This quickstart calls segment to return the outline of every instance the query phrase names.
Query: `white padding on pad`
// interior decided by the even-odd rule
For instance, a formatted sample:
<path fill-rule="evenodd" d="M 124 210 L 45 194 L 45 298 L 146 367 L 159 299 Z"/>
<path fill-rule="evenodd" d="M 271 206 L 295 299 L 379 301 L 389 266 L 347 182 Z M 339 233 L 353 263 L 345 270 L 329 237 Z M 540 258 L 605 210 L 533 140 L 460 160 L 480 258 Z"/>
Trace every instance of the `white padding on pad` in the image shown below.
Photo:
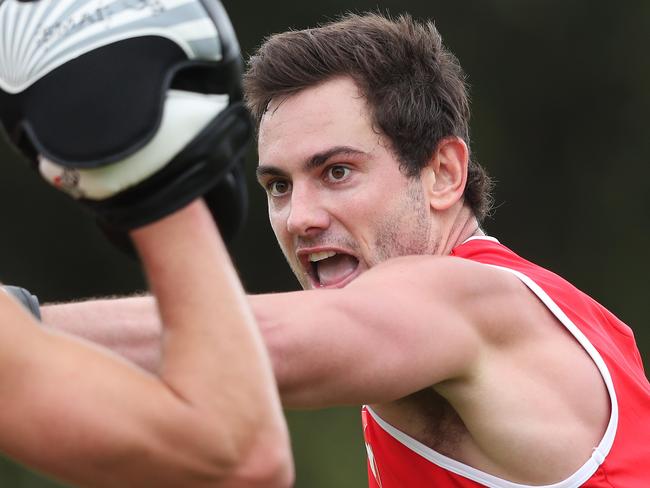
<path fill-rule="evenodd" d="M 123 160 L 102 167 L 89 169 L 73 169 L 64 167 L 39 155 L 39 169 L 43 177 L 53 185 L 76 198 L 86 198 L 94 200 L 102 200 L 121 192 L 145 180 L 165 166 L 208 124 L 223 110 L 228 106 L 229 99 L 228 95 L 211 95 L 175 90 L 170 90 L 167 94 L 160 126 L 154 137 L 142 148 Z"/>

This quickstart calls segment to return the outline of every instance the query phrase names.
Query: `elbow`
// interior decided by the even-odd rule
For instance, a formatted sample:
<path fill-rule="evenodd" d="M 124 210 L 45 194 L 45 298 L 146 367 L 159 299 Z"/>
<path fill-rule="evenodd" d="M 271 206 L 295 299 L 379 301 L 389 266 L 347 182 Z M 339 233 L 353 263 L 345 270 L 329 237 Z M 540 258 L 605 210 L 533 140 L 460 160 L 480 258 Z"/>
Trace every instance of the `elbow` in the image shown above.
<path fill-rule="evenodd" d="M 289 435 L 286 426 L 283 422 L 277 424 L 265 432 L 261 431 L 248 453 L 239 466 L 239 476 L 235 477 L 236 481 L 232 486 L 249 486 L 253 488 L 263 487 L 276 488 L 287 488 L 293 486 L 295 475 Z"/>
<path fill-rule="evenodd" d="M 294 485 L 294 468 L 289 433 L 280 405 L 277 403 L 266 406 L 236 428 L 229 422 L 230 436 L 223 431 L 223 424 L 219 422 L 218 433 L 208 429 L 204 431 L 207 435 L 202 455 L 211 479 L 210 487 L 229 488 L 286 488 Z M 258 405 L 266 405 L 261 401 L 252 401 Z"/>
<path fill-rule="evenodd" d="M 289 488 L 293 486 L 295 478 L 293 462 L 292 456 L 289 448 L 282 446 L 274 446 L 265 450 L 261 455 L 263 457 L 258 464 L 252 471 L 251 476 L 251 488 L 263 487 L 276 488 Z"/>
<path fill-rule="evenodd" d="M 278 447 L 269 447 L 255 456 L 242 459 L 238 461 L 221 459 L 211 464 L 203 464 L 184 471 L 182 478 L 183 486 L 190 486 L 210 488 L 289 488 L 293 486 L 295 476 L 292 458 L 289 450 Z M 174 482 L 168 486 L 182 486 Z"/>
<path fill-rule="evenodd" d="M 224 477 L 223 464 L 217 467 L 214 486 L 221 488 L 289 488 L 293 486 L 295 479 L 293 460 L 288 435 L 285 430 L 282 436 L 275 435 L 256 443 L 244 457 L 233 463 L 227 475 Z"/>

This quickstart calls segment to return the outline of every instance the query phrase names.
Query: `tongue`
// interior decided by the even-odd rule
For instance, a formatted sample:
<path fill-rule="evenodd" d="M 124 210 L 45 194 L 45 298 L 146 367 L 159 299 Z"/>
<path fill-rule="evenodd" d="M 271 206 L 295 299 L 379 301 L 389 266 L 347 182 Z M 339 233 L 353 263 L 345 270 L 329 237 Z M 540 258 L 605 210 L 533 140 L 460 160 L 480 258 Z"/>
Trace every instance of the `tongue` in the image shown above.
<path fill-rule="evenodd" d="M 357 259 L 349 255 L 343 254 L 337 254 L 337 255 L 318 262 L 317 268 L 319 280 L 322 286 L 327 286 L 335 284 L 341 281 L 352 273 L 356 268 L 358 264 Z"/>

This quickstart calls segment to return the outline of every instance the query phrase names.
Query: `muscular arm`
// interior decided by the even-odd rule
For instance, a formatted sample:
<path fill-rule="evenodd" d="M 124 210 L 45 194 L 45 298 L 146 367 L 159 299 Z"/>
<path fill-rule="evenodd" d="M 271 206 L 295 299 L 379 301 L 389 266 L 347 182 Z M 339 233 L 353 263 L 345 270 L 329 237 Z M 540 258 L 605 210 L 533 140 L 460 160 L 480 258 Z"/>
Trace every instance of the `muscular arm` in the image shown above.
<path fill-rule="evenodd" d="M 42 321 L 46 329 L 51 329 L 79 337 L 108 348 L 132 362 L 151 372 L 157 372 L 160 366 L 162 347 L 161 340 L 162 328 L 153 297 L 148 295 L 139 296 L 103 298 L 73 302 L 41 305 Z"/>
<path fill-rule="evenodd" d="M 313 407 L 390 401 L 444 380 L 469 374 L 480 357 L 484 331 L 477 327 L 480 317 L 491 313 L 504 303 L 498 296 L 509 296 L 505 290 L 512 285 L 511 277 L 475 263 L 455 258 L 409 257 L 391 261 L 368 271 L 342 290 L 318 290 L 248 296 L 270 353 L 283 404 L 290 407 Z M 157 349 L 154 338 L 159 327 L 151 312 L 151 302 L 145 296 L 106 301 L 61 305 L 60 310 L 45 308 L 43 315 L 46 322 L 61 325 L 71 324 L 74 314 L 107 308 L 107 314 L 96 330 L 84 329 L 81 333 L 95 341 L 106 332 L 111 316 L 121 318 L 110 324 L 110 329 L 116 330 L 113 344 L 120 344 L 122 351 L 148 351 L 139 358 L 152 356 Z M 109 308 L 112 303 L 116 310 L 112 314 Z"/>
<path fill-rule="evenodd" d="M 338 290 L 322 290 L 250 297 L 273 361 L 275 371 L 284 405 L 294 407 L 317 407 L 337 405 L 390 402 L 443 381 L 467 376 L 473 373 L 483 345 L 483 337 L 475 319 L 477 302 L 473 301 L 471 288 L 462 283 L 464 276 L 476 271 L 473 263 L 454 258 L 408 257 L 387 262 L 365 273 L 345 288 Z"/>
<path fill-rule="evenodd" d="M 149 282 L 157 300 L 164 329 L 162 355 L 158 375 L 153 375 L 117 357 L 79 340 L 38 326 L 12 299 L 0 293 L 0 389 L 6 400 L 0 420 L 0 449 L 8 455 L 62 479 L 85 486 L 150 486 L 286 486 L 290 477 L 287 436 L 268 361 L 238 279 L 204 205 L 196 203 L 170 217 L 134 232 L 133 238 L 141 254 Z"/>

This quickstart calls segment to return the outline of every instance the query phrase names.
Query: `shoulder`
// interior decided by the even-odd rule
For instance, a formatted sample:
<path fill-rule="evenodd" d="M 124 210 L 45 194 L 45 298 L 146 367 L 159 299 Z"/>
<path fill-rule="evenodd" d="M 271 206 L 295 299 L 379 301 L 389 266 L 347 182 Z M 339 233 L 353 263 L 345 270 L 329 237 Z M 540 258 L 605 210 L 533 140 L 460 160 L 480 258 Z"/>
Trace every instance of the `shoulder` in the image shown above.
<path fill-rule="evenodd" d="M 380 286 L 384 289 L 388 283 L 394 291 L 405 291 L 428 294 L 436 293 L 448 299 L 470 299 L 475 300 L 483 298 L 496 299 L 500 297 L 511 299 L 525 289 L 519 279 L 513 274 L 496 267 L 462 258 L 450 256 L 417 255 L 419 256 L 406 256 L 390 259 L 370 269 L 349 285 L 349 289 Z"/>
<path fill-rule="evenodd" d="M 391 259 L 372 268 L 346 287 L 351 293 L 350 298 L 358 304 L 367 298 L 371 302 L 376 314 L 386 317 L 400 316 L 402 323 L 425 326 L 434 318 L 442 319 L 458 330 L 465 328 L 470 329 L 487 341 L 503 341 L 504 336 L 520 336 L 522 330 L 520 326 L 524 315 L 536 315 L 538 301 L 525 284 L 514 274 L 497 267 L 454 256 L 425 256 L 417 255 Z M 440 320 L 436 320 L 437 327 L 443 326 Z"/>

